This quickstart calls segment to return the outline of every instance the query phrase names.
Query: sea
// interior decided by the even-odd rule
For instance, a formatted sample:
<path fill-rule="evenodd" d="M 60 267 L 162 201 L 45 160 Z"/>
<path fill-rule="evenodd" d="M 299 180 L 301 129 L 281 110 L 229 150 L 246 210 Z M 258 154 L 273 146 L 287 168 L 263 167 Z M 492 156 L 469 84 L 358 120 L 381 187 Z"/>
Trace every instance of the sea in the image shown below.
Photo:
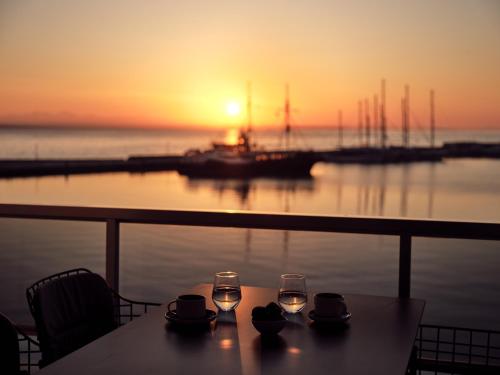
<path fill-rule="evenodd" d="M 237 210 L 355 216 L 422 218 L 500 223 L 500 159 L 447 159 L 442 162 L 392 165 L 342 165 L 316 163 L 309 179 L 191 179 L 172 171 L 140 173 L 111 173 L 0 179 L 0 203 L 7 203 L 167 209 Z M 130 298 L 162 302 L 169 301 L 193 285 L 212 282 L 215 272 L 229 270 L 238 272 L 242 284 L 278 288 L 280 275 L 287 272 L 305 273 L 307 286 L 311 293 L 325 291 L 397 296 L 399 237 L 387 236 L 131 224 L 121 224 L 120 293 Z M 500 243 L 495 241 L 446 239 L 413 238 L 411 296 L 426 300 L 424 323 L 500 330 Z M 0 222 L 0 310 L 18 323 L 32 324 L 25 297 L 25 289 L 40 278 L 69 268 L 84 267 L 104 275 L 105 263 L 105 225 L 97 223 L 2 218 Z M 235 130 L 181 130 L 36 128 L 0 127 L 0 159 L 123 158 L 133 155 L 183 154 L 188 149 L 209 147 L 212 141 L 233 138 Z M 295 148 L 323 150 L 337 148 L 340 143 L 337 131 L 333 129 L 294 130 L 289 140 Z M 443 130 L 436 133 L 436 143 L 459 141 L 500 142 L 500 131 L 490 130 L 464 131 Z M 284 147 L 285 137 L 277 130 L 255 131 L 255 142 L 269 149 Z M 413 145 L 427 145 L 430 139 L 424 130 L 410 134 Z M 359 140 L 355 131 L 344 131 L 342 145 L 357 145 Z M 401 144 L 401 133 L 392 130 L 389 135 L 390 144 Z"/>

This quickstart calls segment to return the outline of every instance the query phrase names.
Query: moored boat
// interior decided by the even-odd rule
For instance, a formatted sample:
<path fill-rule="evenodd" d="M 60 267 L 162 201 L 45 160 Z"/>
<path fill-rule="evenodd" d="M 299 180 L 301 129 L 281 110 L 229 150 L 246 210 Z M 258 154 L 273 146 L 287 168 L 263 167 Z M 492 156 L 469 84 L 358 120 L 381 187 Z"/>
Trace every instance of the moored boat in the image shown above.
<path fill-rule="evenodd" d="M 182 159 L 178 168 L 178 172 L 189 177 L 218 178 L 243 178 L 264 176 L 273 177 L 309 177 L 312 166 L 318 159 L 315 153 L 310 151 L 273 151 L 255 150 L 249 141 L 248 132 L 241 131 L 238 143 L 234 145 L 219 143 L 213 143 L 211 149 L 205 151 L 193 150 L 188 151 Z"/>
<path fill-rule="evenodd" d="M 315 162 L 320 160 L 318 154 L 312 151 L 288 150 L 288 140 L 290 132 L 290 108 L 288 90 L 288 85 L 286 89 L 284 115 L 286 142 L 286 150 L 265 151 L 249 140 L 252 133 L 251 96 L 250 83 L 247 88 L 247 106 L 248 124 L 246 130 L 240 130 L 237 142 L 232 144 L 213 142 L 211 148 L 205 151 L 195 150 L 189 150 L 182 159 L 178 168 L 178 172 L 189 177 L 216 178 L 243 178 L 264 176 L 271 177 L 310 177 L 310 171 Z"/>

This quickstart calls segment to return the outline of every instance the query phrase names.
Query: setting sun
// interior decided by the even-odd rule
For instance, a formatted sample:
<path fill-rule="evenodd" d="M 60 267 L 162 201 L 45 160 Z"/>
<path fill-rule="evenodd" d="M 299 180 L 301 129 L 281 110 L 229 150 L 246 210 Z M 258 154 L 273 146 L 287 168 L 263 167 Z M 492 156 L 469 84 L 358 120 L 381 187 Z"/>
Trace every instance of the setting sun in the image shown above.
<path fill-rule="evenodd" d="M 241 107 L 239 103 L 235 101 L 231 101 L 226 104 L 226 111 L 227 115 L 234 117 L 239 115 L 241 112 Z"/>

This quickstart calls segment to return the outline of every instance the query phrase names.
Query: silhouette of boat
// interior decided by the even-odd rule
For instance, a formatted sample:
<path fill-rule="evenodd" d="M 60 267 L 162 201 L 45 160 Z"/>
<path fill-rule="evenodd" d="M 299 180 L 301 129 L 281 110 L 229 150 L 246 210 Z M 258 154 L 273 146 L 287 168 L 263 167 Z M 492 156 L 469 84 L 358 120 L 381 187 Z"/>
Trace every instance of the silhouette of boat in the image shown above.
<path fill-rule="evenodd" d="M 288 84 L 286 88 L 285 103 L 283 111 L 284 115 L 286 142 L 286 150 L 266 151 L 258 148 L 256 144 L 251 144 L 250 137 L 252 130 L 252 107 L 250 82 L 247 86 L 247 106 L 248 124 L 246 130 L 241 129 L 236 143 L 232 144 L 213 142 L 211 149 L 203 151 L 197 150 L 189 150 L 182 159 L 178 168 L 178 172 L 189 177 L 214 178 L 243 178 L 264 176 L 271 177 L 294 177 L 298 178 L 309 177 L 311 169 L 315 162 L 320 161 L 320 156 L 312 151 L 292 150 L 288 149 L 290 130 L 290 110 Z"/>
<path fill-rule="evenodd" d="M 212 178 L 242 178 L 266 176 L 271 177 L 309 177 L 311 169 L 315 162 L 319 160 L 317 154 L 311 151 L 273 151 L 257 150 L 255 145 L 251 145 L 248 132 L 240 131 L 238 141 L 235 145 L 214 142 L 211 149 L 203 151 L 197 150 L 189 150 L 182 159 L 178 168 L 178 172 L 189 177 Z"/>

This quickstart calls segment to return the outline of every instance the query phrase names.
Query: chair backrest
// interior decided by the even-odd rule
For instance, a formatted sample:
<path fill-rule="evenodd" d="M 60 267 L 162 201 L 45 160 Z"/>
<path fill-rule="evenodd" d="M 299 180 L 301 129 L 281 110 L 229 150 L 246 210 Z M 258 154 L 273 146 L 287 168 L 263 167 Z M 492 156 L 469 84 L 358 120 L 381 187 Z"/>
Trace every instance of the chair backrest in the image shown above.
<path fill-rule="evenodd" d="M 19 374 L 20 370 L 20 358 L 18 337 L 16 328 L 7 317 L 0 313 L 0 374 L 8 375 L 15 374 Z"/>
<path fill-rule="evenodd" d="M 41 280 L 30 287 L 27 291 L 28 302 L 36 325 L 42 354 L 42 361 L 40 365 L 44 366 L 78 349 L 116 328 L 117 324 L 114 318 L 113 297 L 105 281 L 101 276 L 84 269 L 77 269 L 58 274 Z"/>

